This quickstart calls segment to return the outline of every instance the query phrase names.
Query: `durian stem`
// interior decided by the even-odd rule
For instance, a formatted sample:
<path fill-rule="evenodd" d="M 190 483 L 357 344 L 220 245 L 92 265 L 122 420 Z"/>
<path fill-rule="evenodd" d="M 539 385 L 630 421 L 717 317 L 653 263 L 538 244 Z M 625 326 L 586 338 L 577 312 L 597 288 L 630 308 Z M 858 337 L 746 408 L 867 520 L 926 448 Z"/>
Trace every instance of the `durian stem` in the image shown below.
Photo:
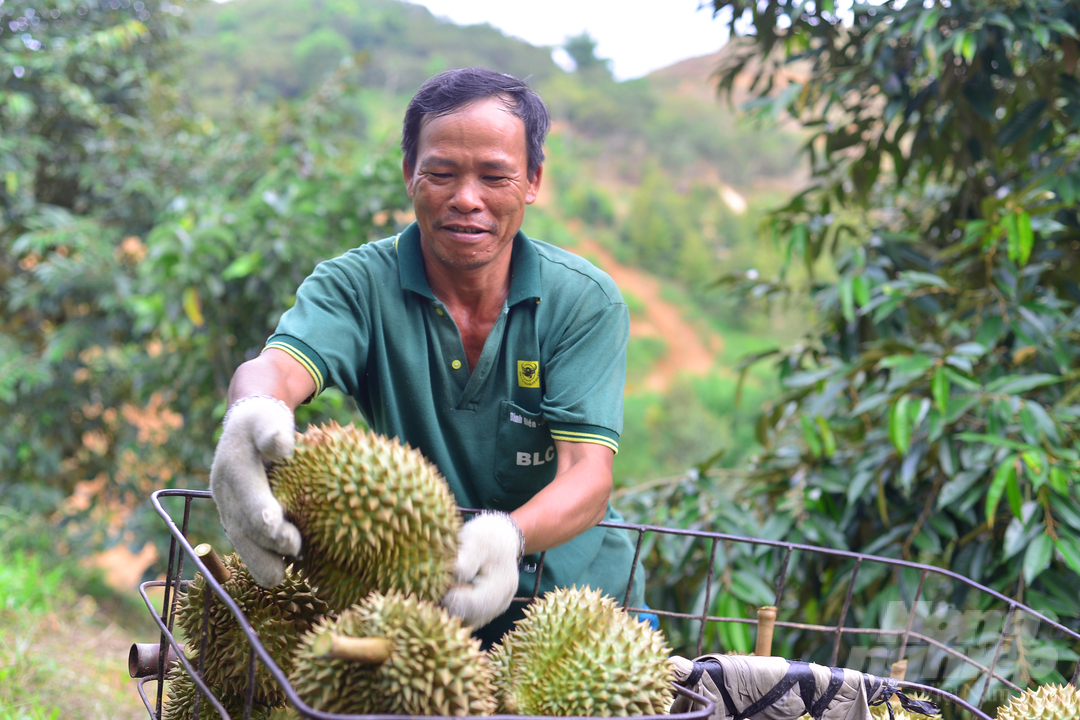
<path fill-rule="evenodd" d="M 209 543 L 203 543 L 198 545 L 194 549 L 195 555 L 200 558 L 205 565 L 212 576 L 217 580 L 219 584 L 224 584 L 230 580 L 232 573 L 217 554 Z"/>
<path fill-rule="evenodd" d="M 352 661 L 365 664 L 380 664 L 389 658 L 391 651 L 391 640 L 380 637 L 359 638 L 337 635 L 333 633 L 327 633 L 317 637 L 311 646 L 313 655 Z"/>
<path fill-rule="evenodd" d="M 892 664 L 890 675 L 892 679 L 900 681 L 904 680 L 907 666 L 907 661 L 906 658 L 898 661 Z"/>
<path fill-rule="evenodd" d="M 768 657 L 772 655 L 772 644 L 774 625 L 777 613 L 777 608 L 773 606 L 763 606 L 758 609 L 758 630 L 755 650 L 755 654 L 760 657 Z"/>

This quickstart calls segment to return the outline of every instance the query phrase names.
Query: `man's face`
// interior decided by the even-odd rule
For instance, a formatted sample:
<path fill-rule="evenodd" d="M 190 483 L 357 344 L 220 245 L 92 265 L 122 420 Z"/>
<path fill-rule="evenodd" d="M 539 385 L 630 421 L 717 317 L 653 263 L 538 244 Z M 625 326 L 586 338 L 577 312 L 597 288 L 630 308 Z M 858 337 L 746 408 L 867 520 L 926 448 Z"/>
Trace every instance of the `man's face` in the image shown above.
<path fill-rule="evenodd" d="M 535 200 L 540 183 L 541 169 L 530 180 L 524 123 L 509 112 L 501 99 L 491 97 L 478 100 L 444 116 L 425 120 L 420 127 L 415 168 L 403 167 L 408 194 L 412 198 L 427 262 L 440 264 L 442 271 L 479 268 L 502 256 L 522 223 L 526 206 Z"/>

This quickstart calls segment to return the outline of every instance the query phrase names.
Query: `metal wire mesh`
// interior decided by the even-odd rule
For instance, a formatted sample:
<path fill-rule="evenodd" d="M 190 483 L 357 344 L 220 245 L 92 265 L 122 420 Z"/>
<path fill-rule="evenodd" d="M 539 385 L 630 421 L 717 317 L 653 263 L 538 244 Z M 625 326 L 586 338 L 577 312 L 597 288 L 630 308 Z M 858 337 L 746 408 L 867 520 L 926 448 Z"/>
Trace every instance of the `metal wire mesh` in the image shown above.
<path fill-rule="evenodd" d="M 1062 666 L 1071 663 L 1070 682 L 1076 686 L 1080 669 L 1075 651 L 1080 648 L 1080 633 L 1013 599 L 951 571 L 915 562 L 793 543 L 743 537 L 721 533 L 625 523 L 601 523 L 636 534 L 636 551 L 629 584 L 644 550 L 660 540 L 698 546 L 698 557 L 708 556 L 703 598 L 699 597 L 695 609 L 629 607 L 629 589 L 622 602 L 627 611 L 653 613 L 669 623 L 682 623 L 696 630 L 696 655 L 722 649 L 704 647 L 709 627 L 727 623 L 758 625 L 757 619 L 712 614 L 718 550 L 736 545 L 776 554 L 779 568 L 773 580 L 775 604 L 782 612 L 774 626 L 817 641 L 808 644 L 827 657 L 808 659 L 873 672 L 879 665 L 905 660 L 916 665 L 916 676 L 931 682 L 899 681 L 902 689 L 920 691 L 946 702 L 947 715 L 991 720 L 983 706 L 1000 704 L 1002 698 L 1040 680 L 1038 670 L 1059 673 Z M 238 606 L 207 570 L 186 536 L 193 502 L 211 499 L 208 491 L 162 490 L 152 494 L 153 505 L 171 533 L 166 580 L 143 583 L 139 590 L 161 633 L 155 673 L 139 680 L 138 690 L 152 719 L 160 718 L 164 694 L 167 651 L 171 646 L 205 698 L 195 701 L 194 717 L 207 717 L 206 704 L 224 718 L 229 715 L 201 678 L 202 667 L 193 667 L 172 631 L 179 593 L 189 581 L 182 580 L 186 562 L 190 562 L 235 617 L 250 645 L 245 720 L 250 718 L 256 666 L 263 663 L 301 716 L 324 720 L 389 720 L 398 716 L 329 714 L 309 708 L 295 693 L 283 671 L 275 664 Z M 801 622 L 797 608 L 785 608 L 785 588 L 794 562 L 803 557 L 827 557 L 851 563 L 849 570 L 838 577 L 847 578 L 832 589 L 845 593 L 836 622 Z M 867 577 L 881 578 L 883 572 L 892 572 L 900 583 L 917 584 L 901 613 L 891 613 L 893 627 L 866 627 L 852 620 L 854 594 Z M 660 717 L 682 720 L 704 720 L 712 712 L 712 703 L 680 687 L 675 690 L 706 704 L 701 711 Z M 160 500 L 168 496 L 185 499 L 179 526 Z M 533 595 L 514 599 L 528 602 L 536 598 L 545 559 L 541 554 Z M 147 590 L 163 587 L 161 607 L 157 609 Z M 950 599 L 965 598 L 971 613 L 957 612 Z M 877 640 L 877 644 L 857 645 L 850 640 L 862 636 Z M 1072 648 L 1064 657 L 1046 653 L 1047 648 Z M 147 696 L 145 685 L 156 680 L 156 697 Z"/>

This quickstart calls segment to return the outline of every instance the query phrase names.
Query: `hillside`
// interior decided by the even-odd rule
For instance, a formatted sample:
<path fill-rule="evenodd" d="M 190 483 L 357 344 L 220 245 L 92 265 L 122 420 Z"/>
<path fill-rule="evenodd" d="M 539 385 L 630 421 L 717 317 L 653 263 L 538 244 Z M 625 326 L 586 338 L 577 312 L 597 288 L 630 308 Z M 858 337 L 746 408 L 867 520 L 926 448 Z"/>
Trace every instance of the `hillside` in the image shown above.
<path fill-rule="evenodd" d="M 262 101 L 301 96 L 312 89 L 324 75 L 334 69 L 344 56 L 357 55 L 361 63 L 360 84 L 391 98 L 403 94 L 410 95 L 426 78 L 444 68 L 481 65 L 540 82 L 561 71 L 551 59 L 550 51 L 507 37 L 488 24 L 464 27 L 436 18 L 425 7 L 395 0 L 235 0 L 226 4 L 208 3 L 197 8 L 193 24 L 194 43 L 188 58 L 193 98 L 198 106 L 213 113 L 226 112 L 240 95 L 249 94 Z"/>

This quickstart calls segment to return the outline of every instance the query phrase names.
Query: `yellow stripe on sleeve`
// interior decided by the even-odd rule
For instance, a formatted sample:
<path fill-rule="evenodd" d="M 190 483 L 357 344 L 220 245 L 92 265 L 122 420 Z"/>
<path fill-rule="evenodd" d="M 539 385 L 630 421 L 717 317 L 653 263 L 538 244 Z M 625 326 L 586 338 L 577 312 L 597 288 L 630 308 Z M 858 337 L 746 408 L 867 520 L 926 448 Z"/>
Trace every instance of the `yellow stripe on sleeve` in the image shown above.
<path fill-rule="evenodd" d="M 321 374 L 317 366 L 308 358 L 303 354 L 294 348 L 286 344 L 278 342 L 272 342 L 267 345 L 263 351 L 270 349 L 277 349 L 286 353 L 291 357 L 299 362 L 309 373 L 316 385 L 315 396 L 319 395 L 324 390 L 324 382 Z"/>
<path fill-rule="evenodd" d="M 586 433 L 551 429 L 551 437 L 556 440 L 570 442 L 599 444 L 613 450 L 613 452 L 618 453 L 618 443 L 603 435 L 591 433 Z"/>

